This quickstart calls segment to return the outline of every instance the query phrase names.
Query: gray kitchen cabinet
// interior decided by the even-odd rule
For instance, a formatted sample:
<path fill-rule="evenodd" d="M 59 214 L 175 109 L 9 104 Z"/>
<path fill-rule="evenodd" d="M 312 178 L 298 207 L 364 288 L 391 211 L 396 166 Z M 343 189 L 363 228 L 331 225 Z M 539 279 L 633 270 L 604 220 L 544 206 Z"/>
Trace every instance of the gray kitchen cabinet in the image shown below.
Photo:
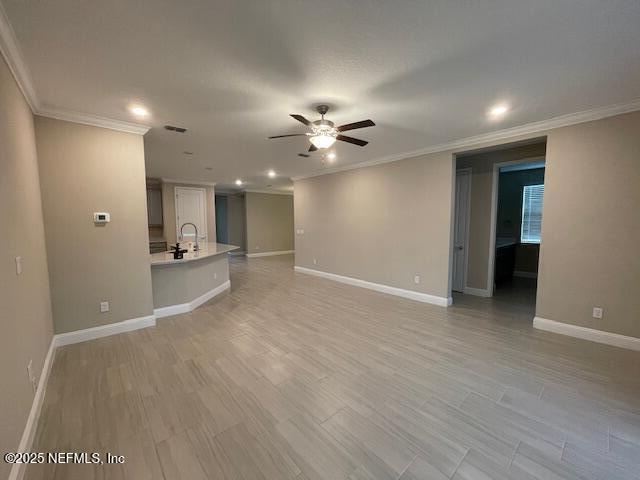
<path fill-rule="evenodd" d="M 147 190 L 148 223 L 149 227 L 161 227 L 163 224 L 162 194 L 161 189 L 149 188 Z"/>

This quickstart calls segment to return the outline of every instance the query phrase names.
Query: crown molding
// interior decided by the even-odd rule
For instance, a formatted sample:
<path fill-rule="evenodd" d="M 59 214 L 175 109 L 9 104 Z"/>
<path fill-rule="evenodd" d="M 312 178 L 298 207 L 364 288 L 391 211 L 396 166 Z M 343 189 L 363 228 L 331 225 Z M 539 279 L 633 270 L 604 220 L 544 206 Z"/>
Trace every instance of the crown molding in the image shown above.
<path fill-rule="evenodd" d="M 217 184 L 215 182 L 199 181 L 193 180 L 179 179 L 165 178 L 161 178 L 162 183 L 179 184 L 191 185 L 204 186 L 213 187 Z"/>
<path fill-rule="evenodd" d="M 615 116 L 640 110 L 640 98 L 628 102 L 611 105 L 559 116 L 545 120 L 522 125 L 475 136 L 465 138 L 408 152 L 390 155 L 358 163 L 333 167 L 303 175 L 292 177 L 294 181 L 371 166 L 388 163 L 429 154 L 451 151 L 458 154 L 461 149 L 466 149 L 484 144 L 506 140 L 530 135 L 539 134 L 550 130 Z"/>
<path fill-rule="evenodd" d="M 245 189 L 244 192 L 253 193 L 267 194 L 286 195 L 292 196 L 293 195 L 293 191 L 272 190 L 260 189 Z"/>
<path fill-rule="evenodd" d="M 129 133 L 144 135 L 151 127 L 84 113 L 42 107 L 37 97 L 32 77 L 20 49 L 15 33 L 2 4 L 0 0 L 0 52 L 5 59 L 10 70 L 33 114 L 57 119 Z"/>
<path fill-rule="evenodd" d="M 81 124 L 109 129 L 129 133 L 140 135 L 146 134 L 150 128 L 149 126 L 127 122 L 89 114 L 58 109 L 42 109 L 42 108 L 33 113 L 37 115 Z"/>
<path fill-rule="evenodd" d="M 21 53 L 14 30 L 11 25 L 1 2 L 0 3 L 0 51 L 4 57 L 10 70 L 33 113 L 35 113 L 38 107 L 38 100 L 33 85 L 32 78 Z"/>

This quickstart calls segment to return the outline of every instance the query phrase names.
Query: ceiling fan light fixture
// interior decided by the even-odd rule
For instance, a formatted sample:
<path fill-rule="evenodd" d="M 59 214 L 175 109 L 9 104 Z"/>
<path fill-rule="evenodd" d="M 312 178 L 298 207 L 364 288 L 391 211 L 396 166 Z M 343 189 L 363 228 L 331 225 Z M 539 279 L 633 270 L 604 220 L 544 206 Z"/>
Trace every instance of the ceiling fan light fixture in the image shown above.
<path fill-rule="evenodd" d="M 336 141 L 336 136 L 334 135 L 324 133 L 322 134 L 318 134 L 310 137 L 310 141 L 313 145 L 319 149 L 323 149 L 331 147 Z"/>

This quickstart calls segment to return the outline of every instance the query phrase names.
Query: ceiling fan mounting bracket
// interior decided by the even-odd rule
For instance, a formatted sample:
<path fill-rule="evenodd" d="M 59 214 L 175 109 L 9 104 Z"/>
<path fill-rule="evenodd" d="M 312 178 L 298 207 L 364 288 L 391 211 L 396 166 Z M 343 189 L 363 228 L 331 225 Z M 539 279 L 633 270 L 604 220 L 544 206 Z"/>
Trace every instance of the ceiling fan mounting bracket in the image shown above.
<path fill-rule="evenodd" d="M 317 112 L 321 115 L 325 115 L 329 110 L 329 106 L 325 104 L 321 104 L 316 107 Z"/>

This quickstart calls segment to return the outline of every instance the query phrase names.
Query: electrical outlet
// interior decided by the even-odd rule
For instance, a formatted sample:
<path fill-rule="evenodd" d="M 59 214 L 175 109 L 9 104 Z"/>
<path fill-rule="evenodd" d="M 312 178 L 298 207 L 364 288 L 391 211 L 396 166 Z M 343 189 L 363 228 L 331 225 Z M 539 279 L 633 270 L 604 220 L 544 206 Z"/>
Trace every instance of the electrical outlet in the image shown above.
<path fill-rule="evenodd" d="M 303 235 L 304 233 L 304 229 L 297 229 L 296 232 L 299 235 Z"/>
<path fill-rule="evenodd" d="M 20 275 L 21 274 L 23 270 L 22 265 L 22 257 L 20 256 L 16 256 L 15 259 L 16 275 Z"/>
<path fill-rule="evenodd" d="M 217 279 L 217 273 L 214 272 L 214 279 Z"/>
<path fill-rule="evenodd" d="M 603 317 L 603 308 L 599 307 L 593 307 L 592 316 L 596 319 L 602 319 Z"/>
<path fill-rule="evenodd" d="M 261 247 L 257 246 L 256 245 L 255 250 L 260 250 L 260 248 Z"/>
<path fill-rule="evenodd" d="M 315 258 L 313 258 L 313 264 L 316 265 L 318 264 L 318 260 Z"/>
<path fill-rule="evenodd" d="M 100 312 L 102 313 L 109 312 L 110 308 L 109 303 L 108 301 L 102 301 L 104 302 L 100 302 Z"/>
<path fill-rule="evenodd" d="M 414 277 L 414 283 L 416 284 L 420 284 L 420 275 L 417 275 L 417 273 Z"/>

